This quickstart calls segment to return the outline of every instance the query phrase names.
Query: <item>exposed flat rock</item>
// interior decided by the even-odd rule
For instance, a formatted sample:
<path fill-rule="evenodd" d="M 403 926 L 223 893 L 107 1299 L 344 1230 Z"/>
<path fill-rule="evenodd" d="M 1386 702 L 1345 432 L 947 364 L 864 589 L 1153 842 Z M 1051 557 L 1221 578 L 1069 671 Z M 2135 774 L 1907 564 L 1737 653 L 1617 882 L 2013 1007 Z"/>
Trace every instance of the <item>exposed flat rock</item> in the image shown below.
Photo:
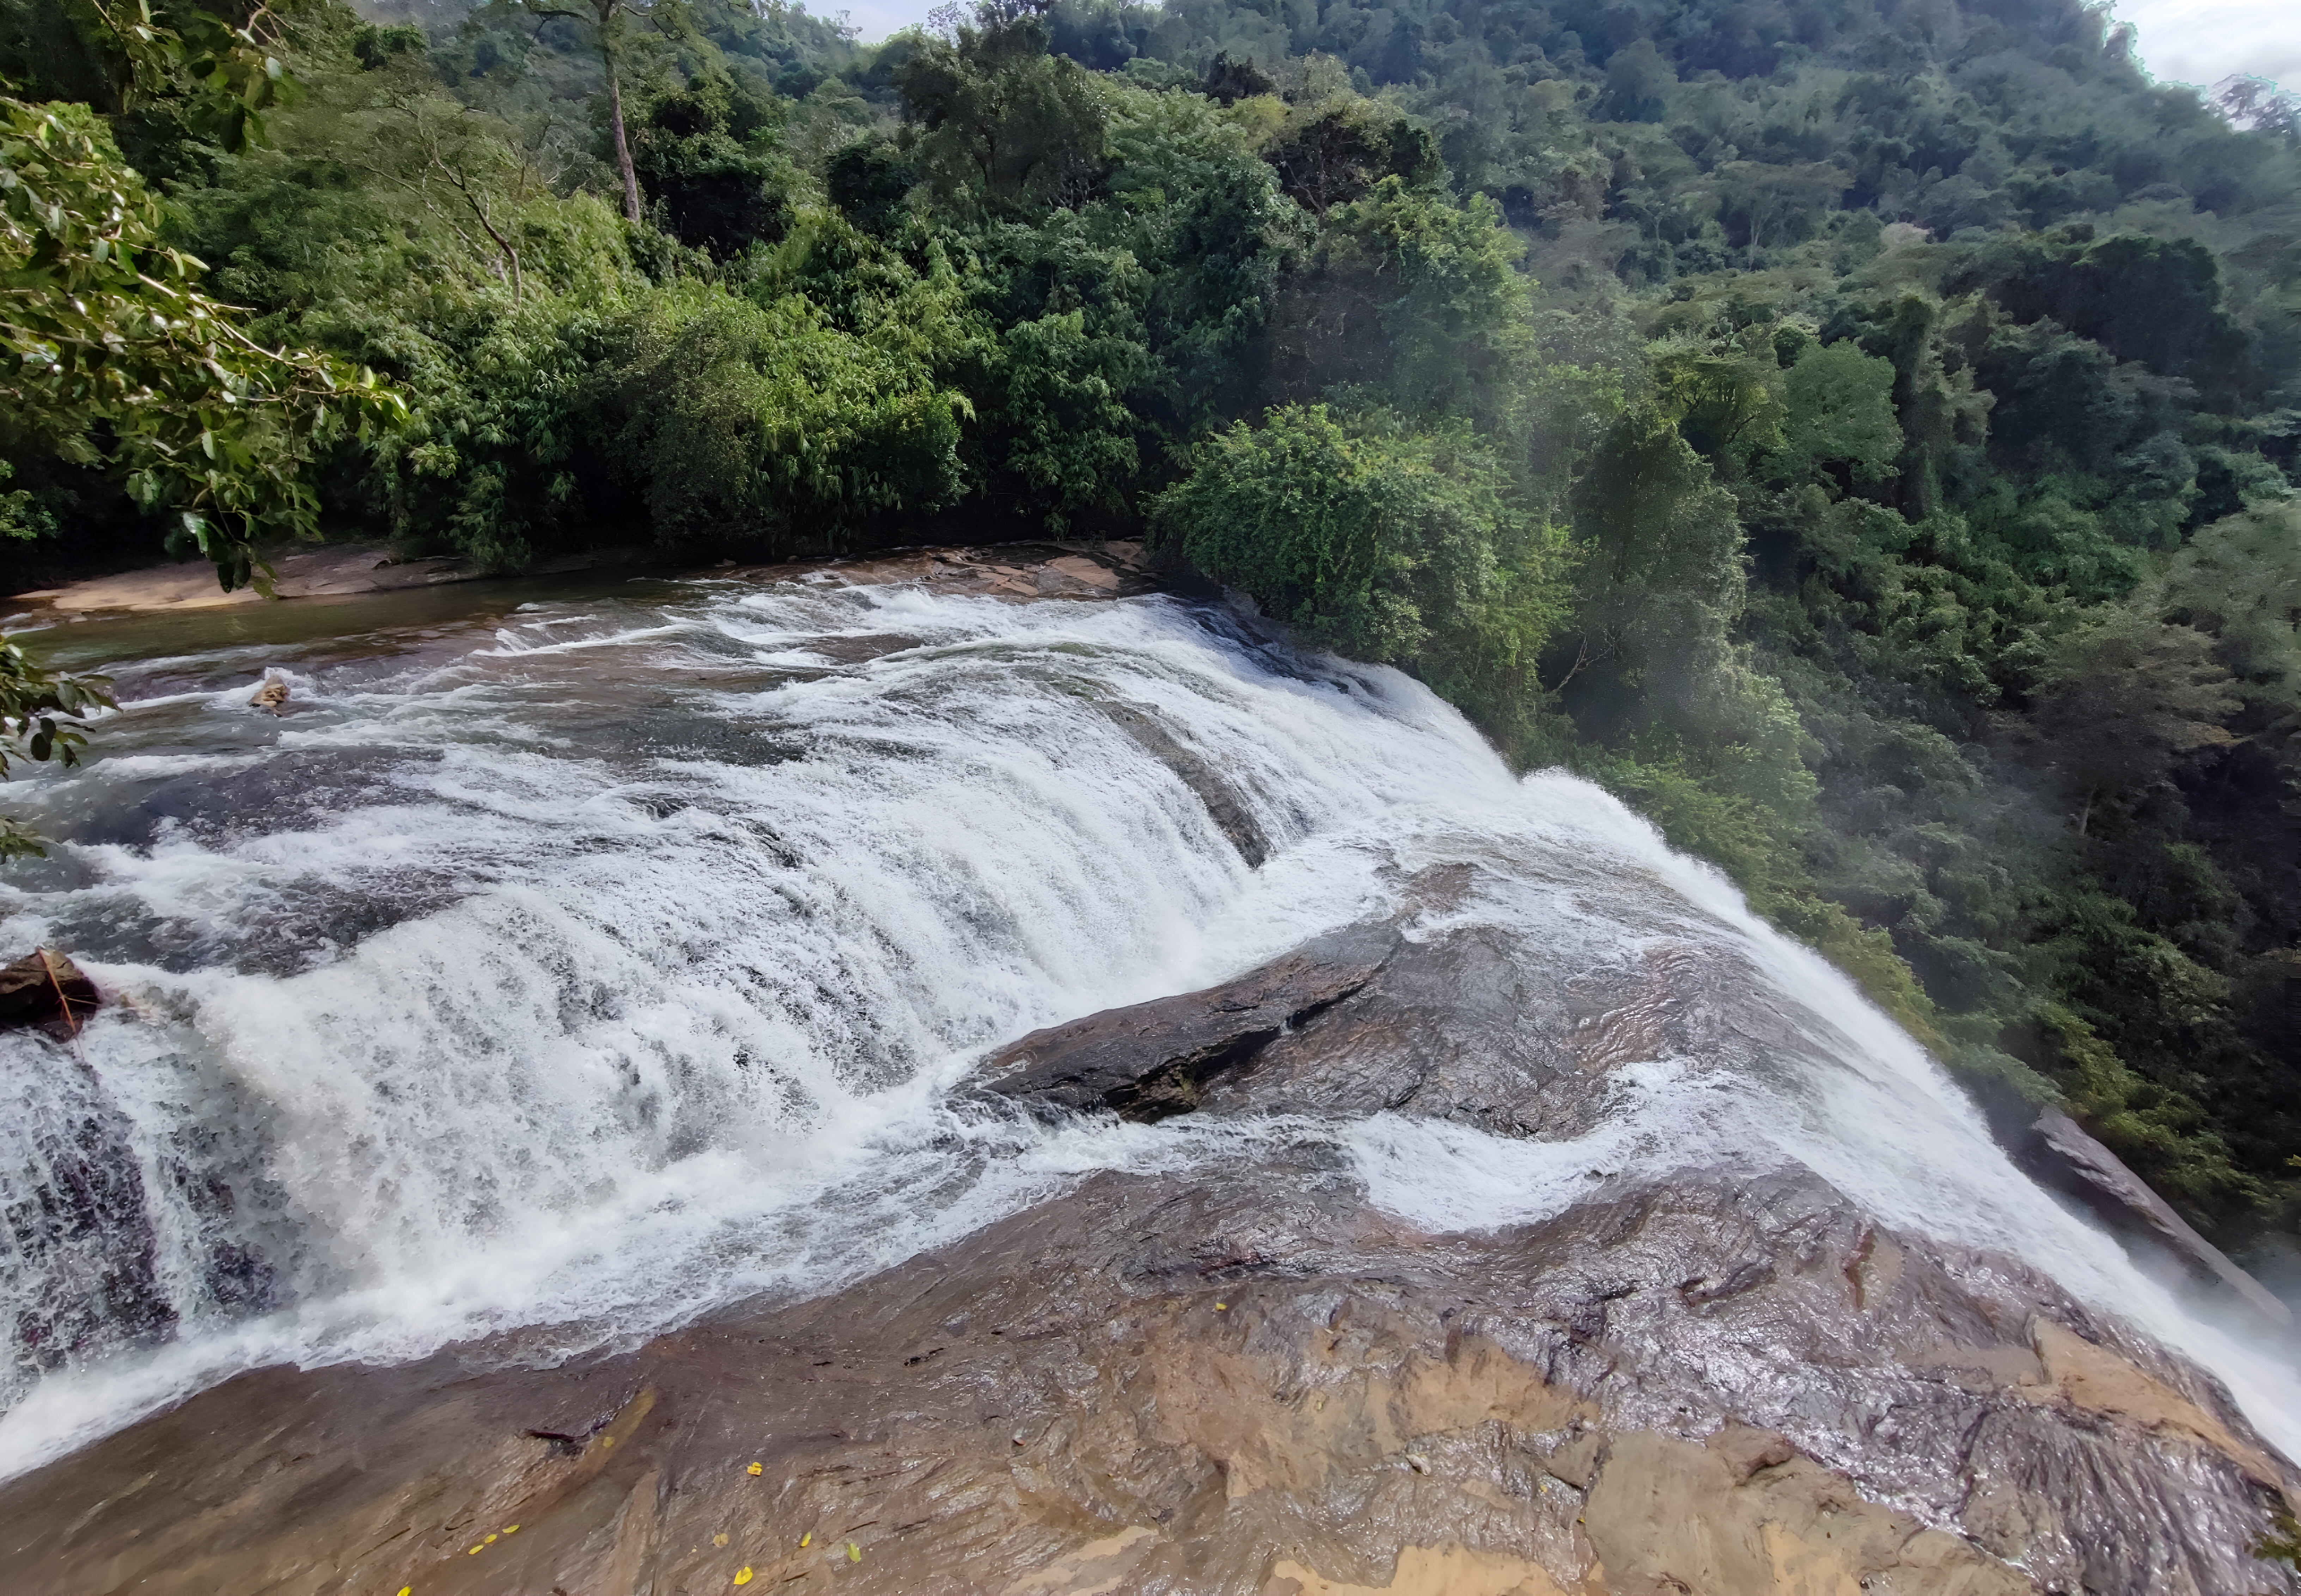
<path fill-rule="evenodd" d="M 1201 802 L 1227 840 L 1250 866 L 1259 868 L 1271 852 L 1268 840 L 1251 806 L 1232 784 L 1210 762 L 1193 752 L 1151 714 L 1134 706 L 1102 700 L 1095 706 L 1138 745 L 1167 767 Z"/>
<path fill-rule="evenodd" d="M 17 595 L 19 600 L 42 601 L 63 612 L 193 610 L 265 602 L 252 588 L 223 592 L 213 566 L 204 561 L 145 569 Z M 387 549 L 369 547 L 322 547 L 276 558 L 275 593 L 282 598 L 389 591 L 465 580 L 473 573 L 459 561 L 447 558 L 393 564 Z"/>
<path fill-rule="evenodd" d="M 1222 1157 L 1179 1173 L 1104 1173 L 953 1243 L 809 1302 L 754 1305 L 620 1355 L 523 1370 L 522 1336 L 404 1368 L 249 1374 L 0 1489 L 0 1543 L 11 1596 L 104 1592 L 653 1596 L 832 1587 L 960 1596 L 2301 1596 L 2301 1579 L 2250 1554 L 2301 1482 L 2210 1375 L 2081 1302 L 2029 1265 L 1887 1225 L 1788 1160 L 1619 1168 L 1576 1144 L 1626 1070 L 1646 1060 L 1745 1090 L 1790 1047 L 1827 1045 L 1753 997 L 1759 976 L 1683 914 L 1658 915 L 1630 951 L 1594 957 L 1562 913 L 1519 942 L 1479 910 L 1475 871 L 1450 864 L 1403 882 L 1399 915 L 1325 935 L 1232 982 L 1034 1032 L 984 1063 L 977 1109 L 1201 1116 Z M 1547 1141 L 1577 1166 L 1544 1218 L 1433 1232 L 1376 1205 L 1343 1128 L 1376 1110 Z"/>
<path fill-rule="evenodd" d="M 818 573 L 849 585 L 916 581 L 943 590 L 980 591 L 1011 597 L 1108 598 L 1155 590 L 1140 543 L 1118 541 L 1081 547 L 1033 544 L 905 550 L 842 560 L 738 566 L 731 563 L 705 573 L 748 581 L 791 581 Z M 381 546 L 328 546 L 284 554 L 274 558 L 276 597 L 284 599 L 378 593 L 476 580 L 489 575 L 455 556 L 402 561 Z M 64 613 L 189 611 L 267 602 L 251 588 L 223 592 L 210 564 L 185 561 L 16 594 L 17 602 L 38 603 Z M 583 551 L 539 563 L 523 575 L 560 575 L 645 562 L 663 556 L 642 547 Z"/>
<path fill-rule="evenodd" d="M 1212 1081 L 1243 1065 L 1292 1027 L 1303 1024 L 1363 988 L 1382 968 L 1400 942 L 1397 932 L 1386 926 L 1368 926 L 1321 938 L 1236 980 L 1204 990 L 1113 1010 L 1030 1034 L 984 1061 L 981 1078 L 994 1091 L 1065 1110 L 1108 1108 L 1127 1118 L 1150 1122 L 1197 1107 Z"/>
<path fill-rule="evenodd" d="M 1085 545 L 1017 544 L 899 549 L 839 559 L 740 566 L 711 572 L 730 580 L 760 582 L 795 581 L 828 581 L 848 586 L 918 584 L 937 592 L 968 593 L 1012 599 L 1064 598 L 1092 599 L 1128 597 L 1157 590 L 1160 585 L 1150 572 L 1140 542 L 1109 541 Z"/>
<path fill-rule="evenodd" d="M 2282 1327 L 2293 1324 L 2292 1310 L 2204 1237 L 2109 1149 L 2059 1109 L 2046 1108 L 2030 1127 L 2037 1141 L 2033 1162 L 2043 1164 L 2056 1184 L 2082 1195 L 2114 1222 L 2145 1230 L 2203 1274 L 2227 1285 L 2269 1321 Z"/>
<path fill-rule="evenodd" d="M 1864 1226 L 1814 1181 L 1602 1193 L 1554 1221 L 1485 1234 L 1432 1236 L 1378 1216 L 1332 1161 L 1294 1153 L 1242 1166 L 1219 1184 L 1116 1174 L 828 1299 L 710 1324 L 574 1369 L 473 1373 L 448 1357 L 405 1370 L 273 1371 L 243 1377 L 0 1492 L 11 1592 L 389 1592 L 699 1595 L 748 1584 L 944 1593 L 1486 1592 L 1775 1593 L 2090 1592 L 2175 1596 L 2292 1591 L 2292 1581 L 2247 1556 L 2283 1472 L 2208 1381 L 2117 1336 L 2019 1266 Z"/>

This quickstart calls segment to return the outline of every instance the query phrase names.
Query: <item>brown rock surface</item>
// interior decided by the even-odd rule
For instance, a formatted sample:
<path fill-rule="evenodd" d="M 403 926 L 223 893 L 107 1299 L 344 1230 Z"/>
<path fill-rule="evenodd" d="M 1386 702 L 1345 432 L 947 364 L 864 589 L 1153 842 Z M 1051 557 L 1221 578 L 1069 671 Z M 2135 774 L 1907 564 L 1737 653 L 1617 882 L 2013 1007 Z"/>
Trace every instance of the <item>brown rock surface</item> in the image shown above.
<path fill-rule="evenodd" d="M 2204 1275 L 2222 1282 L 2273 1325 L 2291 1325 L 2292 1312 L 2249 1274 L 2199 1233 L 2113 1153 L 2065 1114 L 2049 1107 L 2032 1124 L 2033 1162 L 2045 1165 L 2047 1174 L 2062 1177 L 2054 1182 L 2077 1192 L 2112 1218 L 2144 1229 Z"/>
<path fill-rule="evenodd" d="M 922 580 L 945 590 L 980 590 L 1014 597 L 1111 597 L 1154 590 L 1139 542 L 1109 542 L 1085 547 L 1033 544 L 896 551 L 851 559 L 724 568 L 706 573 L 748 581 L 777 581 L 823 572 L 849 585 Z M 489 574 L 453 556 L 402 561 L 377 546 L 327 546 L 277 555 L 274 592 L 280 598 L 370 594 L 472 581 Z M 71 614 L 103 612 L 181 612 L 267 602 L 251 588 L 222 591 L 211 564 L 184 561 L 13 595 Z M 613 548 L 576 554 L 539 563 L 524 575 L 558 575 L 642 563 L 650 556 L 645 548 Z"/>
<path fill-rule="evenodd" d="M 2205 1381 L 2113 1335 L 2018 1266 L 1868 1231 L 1816 1183 L 1611 1193 L 1550 1223 L 1477 1236 L 1431 1236 L 1380 1216 L 1330 1159 L 1274 1156 L 1217 1182 L 1115 1175 L 836 1295 L 697 1327 L 630 1354 L 555 1371 L 481 1370 L 447 1356 L 414 1368 L 254 1374 L 0 1491 L 12 1592 L 323 1592 L 704 1593 L 749 1584 L 943 1592 L 1937 1592 L 2279 1591 L 2291 1584 L 2243 1550 L 2268 1520 L 2267 1455 Z M 1707 1296 L 1693 1282 L 1753 1276 L 1762 1283 Z"/>
<path fill-rule="evenodd" d="M 64 613 L 113 611 L 186 611 L 265 602 L 260 594 L 246 587 L 228 593 L 220 587 L 213 567 L 205 562 L 187 562 L 74 582 L 66 587 L 15 595 L 21 600 L 42 601 Z M 451 557 L 396 563 L 386 549 L 373 547 L 314 548 L 280 556 L 274 560 L 276 595 L 287 598 L 381 592 L 469 580 L 476 573 Z"/>
<path fill-rule="evenodd" d="M 50 949 L 39 948 L 0 967 L 0 1029 L 39 1024 L 61 1038 L 72 1035 L 103 1001 L 96 986 L 68 956 Z"/>
<path fill-rule="evenodd" d="M 2301 1591 L 2290 1573 L 2249 1555 L 2297 1481 L 2211 1377 L 2096 1313 L 2025 1264 L 1882 1225 L 1805 1169 L 1677 1169 L 1666 1180 L 1598 1170 L 1549 1218 L 1484 1231 L 1427 1232 L 1376 1207 L 1341 1138 L 1368 1111 L 1554 1138 L 1588 1126 L 1617 1067 L 1681 1046 L 1753 1071 L 1780 1039 L 1719 995 L 1752 979 L 1723 951 L 1698 957 L 1661 934 L 1627 965 L 1512 957 L 1494 926 L 1459 915 L 1464 882 L 1440 871 L 1408 884 L 1414 917 L 1335 932 L 1220 987 L 1050 1027 L 988 1061 L 978 1111 L 1192 1113 L 1215 1155 L 1181 1174 L 1103 1174 L 951 1245 L 813 1300 L 756 1306 L 615 1356 L 523 1370 L 519 1336 L 400 1369 L 272 1370 L 241 1377 L 0 1489 L 9 1592 L 688 1595 L 791 1588 L 1025 1596 L 1410 1593 L 1418 1596 L 2243 1596 Z"/>
<path fill-rule="evenodd" d="M 732 580 L 756 581 L 824 579 L 850 587 L 918 583 L 938 591 L 1018 598 L 1104 598 L 1132 596 L 1156 590 L 1159 585 L 1150 574 L 1139 543 L 1116 541 L 1092 545 L 1021 544 L 900 549 L 838 560 L 740 567 L 715 573 Z"/>
<path fill-rule="evenodd" d="M 1379 973 L 1399 943 L 1396 932 L 1377 925 L 1324 937 L 1241 978 L 1212 989 L 1098 1014 L 1078 1022 L 1033 1033 L 987 1058 L 980 1074 L 992 1090 L 1069 1110 L 1107 1108 L 1132 1120 L 1154 1121 L 1196 1108 L 1217 1077 L 1243 1067 L 1287 1031 L 1360 991 Z"/>

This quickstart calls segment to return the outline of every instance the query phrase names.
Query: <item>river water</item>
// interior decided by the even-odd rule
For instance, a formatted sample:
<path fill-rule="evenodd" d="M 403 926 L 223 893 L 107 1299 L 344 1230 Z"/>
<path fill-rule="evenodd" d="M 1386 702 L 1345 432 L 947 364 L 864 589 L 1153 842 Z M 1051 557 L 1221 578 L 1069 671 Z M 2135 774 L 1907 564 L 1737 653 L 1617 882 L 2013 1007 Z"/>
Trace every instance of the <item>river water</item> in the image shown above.
<path fill-rule="evenodd" d="M 1167 599 L 1024 603 L 816 581 L 463 589 L 59 630 L 71 663 L 112 662 L 124 699 L 82 770 L 20 776 L 5 797 L 61 846 L 0 881 L 0 952 L 60 946 L 120 996 L 72 1044 L 18 1032 L 0 1045 L 0 1475 L 19 1472 L 238 1371 L 283 1361 L 399 1360 L 491 1335 L 495 1356 L 540 1359 L 636 1340 L 747 1299 L 831 1290 L 1109 1168 L 1219 1168 L 1239 1138 L 1313 1136 L 1343 1146 L 1380 1206 L 1433 1230 L 1483 1228 L 1542 1216 L 1626 1169 L 1805 1165 L 1885 1222 L 2017 1255 L 2214 1368 L 2271 1438 L 2301 1450 L 2301 1386 L 2286 1366 L 2208 1324 L 2014 1171 L 1935 1065 L 1820 960 L 1752 921 L 1731 890 L 1592 787 L 1553 773 L 1516 781 L 1460 718 L 1400 673 L 1296 656 L 1226 611 Z M 1595 1131 L 1546 1142 L 1372 1113 L 1339 1123 L 1036 1124 L 952 1097 L 973 1059 L 1034 1026 L 1218 981 L 1328 929 L 1393 911 L 1417 871 L 1471 863 L 1485 885 L 1455 913 L 1509 925 L 1544 956 L 1600 969 L 1667 940 L 1747 969 L 1720 1034 L 1749 1019 L 1774 1045 L 1633 1064 Z M 1146 722 L 1219 780 L 1269 844 L 1256 868 L 1140 730 Z M 280 717 L 246 702 L 268 670 L 293 690 Z"/>

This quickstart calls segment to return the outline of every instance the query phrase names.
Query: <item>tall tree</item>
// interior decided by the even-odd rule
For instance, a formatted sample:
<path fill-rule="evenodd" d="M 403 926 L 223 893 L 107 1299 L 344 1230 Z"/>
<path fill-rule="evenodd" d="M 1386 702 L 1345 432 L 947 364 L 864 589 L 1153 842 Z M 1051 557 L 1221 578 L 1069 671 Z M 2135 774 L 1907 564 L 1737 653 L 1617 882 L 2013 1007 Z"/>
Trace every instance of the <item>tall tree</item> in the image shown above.
<path fill-rule="evenodd" d="M 611 136 L 623 189 L 625 216 L 635 226 L 643 221 L 638 178 L 627 136 L 621 93 L 619 70 L 620 44 L 630 15 L 635 8 L 634 0 L 593 0 L 587 9 L 575 9 L 529 0 L 523 1 L 530 13 L 543 20 L 561 19 L 592 24 L 605 73 Z"/>

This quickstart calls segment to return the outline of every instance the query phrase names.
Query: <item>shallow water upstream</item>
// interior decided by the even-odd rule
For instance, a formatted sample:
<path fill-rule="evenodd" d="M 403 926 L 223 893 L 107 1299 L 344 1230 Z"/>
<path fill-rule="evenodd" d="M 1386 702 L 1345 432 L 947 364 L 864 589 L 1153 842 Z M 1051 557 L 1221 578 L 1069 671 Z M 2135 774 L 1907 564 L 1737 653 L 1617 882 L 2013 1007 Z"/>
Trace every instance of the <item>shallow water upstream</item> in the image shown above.
<path fill-rule="evenodd" d="M 1591 787 L 1555 773 L 1515 781 L 1461 719 L 1401 674 L 1297 658 L 1219 611 L 1161 598 L 1021 604 L 822 581 L 766 587 L 715 581 L 435 594 L 71 630 L 72 663 L 113 660 L 127 708 L 102 726 L 86 768 L 21 779 L 8 798 L 63 847 L 0 884 L 0 952 L 56 945 L 123 997 L 70 1046 L 25 1032 L 0 1038 L 0 1475 L 21 1470 L 232 1373 L 269 1363 L 401 1359 L 490 1334 L 508 1358 L 632 1342 L 750 1297 L 821 1291 L 967 1232 L 1099 1168 L 1220 1168 L 1243 1137 L 1318 1140 L 1343 1149 L 1381 1207 L 1428 1229 L 1479 1229 L 1541 1216 L 1625 1173 L 1805 1165 L 1880 1220 L 2018 1256 L 2205 1361 L 2288 1452 L 2301 1445 L 2301 1380 L 2207 1325 L 2012 1169 L 1935 1065 L 1821 961 L 1750 921 L 1733 891 Z M 1469 864 L 1480 885 L 1443 915 L 1503 926 L 1542 957 L 1605 973 L 1664 951 L 1720 969 L 1703 1041 L 1627 1065 L 1595 1130 L 1552 1141 L 1388 1116 L 1046 1127 L 951 1095 L 975 1057 L 1034 1026 L 1221 980 L 1330 928 L 1393 912 L 1418 872 Z M 1162 745 L 1217 783 L 1269 850 L 1252 866 Z M 278 719 L 246 703 L 266 668 L 293 687 Z"/>

